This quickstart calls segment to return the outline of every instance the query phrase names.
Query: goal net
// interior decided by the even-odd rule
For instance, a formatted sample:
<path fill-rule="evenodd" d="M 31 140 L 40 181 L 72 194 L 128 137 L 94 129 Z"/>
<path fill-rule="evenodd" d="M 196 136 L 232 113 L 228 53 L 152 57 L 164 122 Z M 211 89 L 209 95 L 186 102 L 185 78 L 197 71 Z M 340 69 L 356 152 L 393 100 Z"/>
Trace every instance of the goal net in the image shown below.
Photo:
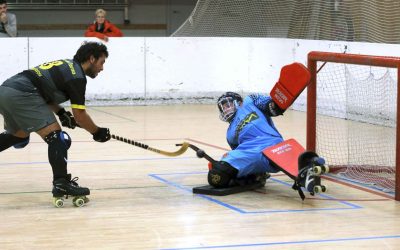
<path fill-rule="evenodd" d="M 321 52 L 311 52 L 308 56 L 308 66 L 313 76 L 313 81 L 308 88 L 307 105 L 307 148 L 317 152 L 326 159 L 335 174 L 350 181 L 363 183 L 385 192 L 398 194 L 399 190 L 396 186 L 396 167 L 400 167 L 398 163 L 399 149 L 397 144 L 399 140 L 397 115 L 398 109 L 398 88 L 399 84 L 398 73 L 400 62 L 400 58 L 382 57 Z"/>
<path fill-rule="evenodd" d="M 400 14 L 400 4 L 396 1 L 368 0 L 362 1 L 354 0 L 226 0 L 199 0 L 189 18 L 171 35 L 179 37 L 264 37 L 321 40 L 354 41 L 381 43 L 400 43 Z"/>

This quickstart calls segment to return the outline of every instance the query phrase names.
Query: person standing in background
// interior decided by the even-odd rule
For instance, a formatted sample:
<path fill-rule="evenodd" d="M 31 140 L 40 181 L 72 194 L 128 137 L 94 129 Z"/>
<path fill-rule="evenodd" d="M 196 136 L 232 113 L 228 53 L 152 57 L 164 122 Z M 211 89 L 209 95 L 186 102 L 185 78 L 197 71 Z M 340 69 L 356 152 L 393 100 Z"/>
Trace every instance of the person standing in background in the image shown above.
<path fill-rule="evenodd" d="M 106 18 L 106 11 L 103 9 L 97 9 L 95 13 L 95 19 L 94 23 L 89 26 L 86 31 L 85 34 L 86 37 L 96 37 L 107 42 L 109 39 L 109 37 L 122 37 L 123 33 L 113 24 L 108 20 Z"/>
<path fill-rule="evenodd" d="M 17 22 L 16 15 L 11 13 L 7 12 L 7 1 L 5 0 L 0 0 L 0 37 L 16 37 L 17 35 Z"/>

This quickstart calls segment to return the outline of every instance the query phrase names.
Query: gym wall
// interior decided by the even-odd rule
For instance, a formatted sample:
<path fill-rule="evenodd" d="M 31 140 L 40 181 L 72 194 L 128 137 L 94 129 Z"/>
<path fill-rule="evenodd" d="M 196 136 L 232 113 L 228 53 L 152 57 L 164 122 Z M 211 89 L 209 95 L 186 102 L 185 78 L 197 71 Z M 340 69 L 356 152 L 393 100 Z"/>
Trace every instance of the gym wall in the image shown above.
<path fill-rule="evenodd" d="M 123 38 L 111 38 L 107 44 L 110 55 L 104 66 L 104 71 L 100 73 L 96 79 L 88 79 L 87 96 L 91 104 L 140 104 L 201 103 L 210 103 L 222 92 L 229 90 L 243 93 L 254 92 L 268 93 L 278 79 L 280 70 L 283 65 L 296 61 L 306 64 L 308 51 L 322 51 L 389 56 L 400 56 L 400 45 L 330 41 L 326 41 L 262 38 L 216 38 L 150 37 L 125 37 Z M 21 71 L 45 62 L 65 58 L 72 58 L 81 43 L 89 39 L 72 37 L 41 38 L 25 37 L 1 39 L 0 62 L 2 66 L 0 77 L 1 82 Z M 298 102 L 305 102 L 301 96 Z M 88 40 L 99 41 L 95 37 Z"/>

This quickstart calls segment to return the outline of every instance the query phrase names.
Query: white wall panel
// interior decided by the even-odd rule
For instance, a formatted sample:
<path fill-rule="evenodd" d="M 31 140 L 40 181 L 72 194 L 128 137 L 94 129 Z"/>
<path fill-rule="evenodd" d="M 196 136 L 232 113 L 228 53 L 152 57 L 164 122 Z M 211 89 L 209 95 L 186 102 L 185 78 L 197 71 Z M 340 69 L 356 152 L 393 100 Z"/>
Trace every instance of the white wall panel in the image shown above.
<path fill-rule="evenodd" d="M 400 45 L 321 41 L 261 38 L 199 38 L 165 37 L 159 38 L 125 37 L 123 38 L 112 38 L 107 44 L 110 55 L 104 66 L 104 71 L 100 73 L 96 79 L 88 79 L 87 99 L 109 99 L 113 100 L 130 99 L 138 101 L 159 99 L 159 103 L 167 100 L 186 100 L 202 98 L 210 100 L 222 92 L 229 90 L 248 93 L 253 92 L 259 92 L 268 93 L 277 80 L 282 66 L 296 61 L 307 64 L 307 54 L 311 51 L 325 51 L 347 53 L 395 56 L 400 56 Z M 69 38 L 57 37 L 55 38 L 13 38 L 1 39 L 0 62 L 2 66 L 0 77 L 1 82 L 7 78 L 23 70 L 45 62 L 65 58 L 72 58 L 81 44 L 87 38 Z M 303 106 L 305 97 L 304 92 L 301 97 Z M 95 37 L 90 40 L 98 41 Z"/>
<path fill-rule="evenodd" d="M 248 79 L 248 58 L 247 41 L 243 39 L 199 38 L 148 38 L 146 41 L 147 51 L 146 60 L 147 64 L 146 69 L 146 76 L 147 82 L 146 86 L 148 94 L 151 95 L 155 93 L 164 96 L 175 96 L 180 93 L 183 95 L 190 93 L 224 91 L 228 89 L 236 91 L 241 91 L 246 87 Z"/>
<path fill-rule="evenodd" d="M 28 38 L 0 38 L 0 66 L 1 64 L 0 71 L 0 84 L 5 80 L 10 77 L 28 68 Z"/>

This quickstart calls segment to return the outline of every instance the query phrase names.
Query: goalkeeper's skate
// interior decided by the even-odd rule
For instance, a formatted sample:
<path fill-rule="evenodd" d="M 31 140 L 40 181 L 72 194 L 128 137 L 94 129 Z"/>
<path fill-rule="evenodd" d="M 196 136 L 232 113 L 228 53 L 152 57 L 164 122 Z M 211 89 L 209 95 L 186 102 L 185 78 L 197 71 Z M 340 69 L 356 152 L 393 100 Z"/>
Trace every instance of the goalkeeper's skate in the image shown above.
<path fill-rule="evenodd" d="M 312 152 L 305 152 L 300 155 L 298 161 L 299 169 L 299 173 L 295 185 L 297 184 L 298 186 L 297 188 L 303 187 L 312 195 L 317 193 L 326 192 L 327 188 L 323 185 L 321 185 L 321 175 L 330 171 L 329 170 L 328 166 L 325 166 L 325 160 L 317 155 L 316 153 Z"/>
<path fill-rule="evenodd" d="M 90 194 L 90 190 L 85 187 L 80 187 L 76 181 L 78 180 L 78 177 L 74 177 L 72 180 L 69 173 L 66 178 L 60 178 L 53 181 L 53 187 L 52 191 L 53 195 L 53 203 L 55 207 L 63 207 L 64 203 L 64 196 L 67 200 L 69 195 L 73 197 L 72 203 L 77 207 L 81 207 L 85 204 L 89 202 L 89 200 L 86 196 Z"/>

